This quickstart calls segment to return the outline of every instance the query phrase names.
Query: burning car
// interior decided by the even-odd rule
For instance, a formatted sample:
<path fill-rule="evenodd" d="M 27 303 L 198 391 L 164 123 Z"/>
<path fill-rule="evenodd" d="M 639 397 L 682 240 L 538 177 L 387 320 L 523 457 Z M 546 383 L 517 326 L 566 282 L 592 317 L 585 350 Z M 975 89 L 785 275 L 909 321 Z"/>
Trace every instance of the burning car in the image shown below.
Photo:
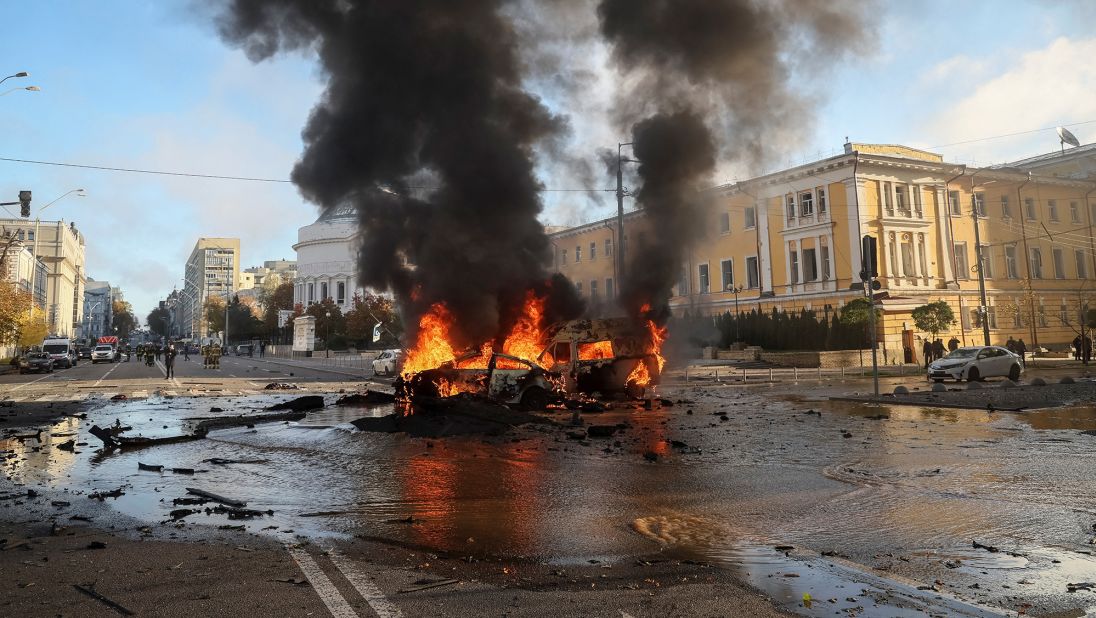
<path fill-rule="evenodd" d="M 486 366 L 482 362 L 485 357 L 484 352 L 473 352 L 435 368 L 401 376 L 396 383 L 397 396 L 402 399 L 409 399 L 417 396 L 446 397 L 467 392 L 480 394 L 503 403 L 516 404 L 527 410 L 544 410 L 551 400 L 558 396 L 558 386 L 561 375 L 546 370 L 530 361 L 506 354 L 490 352 L 486 358 Z"/>
<path fill-rule="evenodd" d="M 542 365 L 564 377 L 562 388 L 565 393 L 608 394 L 623 392 L 633 397 L 642 397 L 647 387 L 656 382 L 665 362 L 659 353 L 665 333 L 651 322 L 644 323 L 627 318 L 571 320 L 548 328 L 548 345 L 538 358 Z"/>

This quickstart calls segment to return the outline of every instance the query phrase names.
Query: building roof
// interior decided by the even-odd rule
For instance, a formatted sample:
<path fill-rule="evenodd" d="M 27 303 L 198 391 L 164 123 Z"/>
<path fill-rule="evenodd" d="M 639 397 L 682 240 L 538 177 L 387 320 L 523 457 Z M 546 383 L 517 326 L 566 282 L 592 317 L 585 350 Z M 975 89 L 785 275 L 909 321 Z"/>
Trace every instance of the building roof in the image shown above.
<path fill-rule="evenodd" d="M 318 218 L 316 222 L 357 220 L 357 212 L 356 208 L 353 204 L 348 202 L 336 207 L 324 211 Z"/>
<path fill-rule="evenodd" d="M 993 168 L 1015 167 L 1015 168 L 1038 167 L 1061 160 L 1066 160 L 1082 156 L 1096 155 L 1096 143 L 1092 143 L 1066 149 L 1064 151 L 1060 149 L 1047 153 L 1012 162 L 991 166 Z"/>

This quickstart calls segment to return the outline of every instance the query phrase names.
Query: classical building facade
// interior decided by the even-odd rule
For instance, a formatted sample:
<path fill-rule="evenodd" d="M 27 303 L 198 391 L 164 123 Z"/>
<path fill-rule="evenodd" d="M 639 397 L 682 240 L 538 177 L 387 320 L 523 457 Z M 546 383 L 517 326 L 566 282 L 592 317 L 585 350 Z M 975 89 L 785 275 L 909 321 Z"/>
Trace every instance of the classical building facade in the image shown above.
<path fill-rule="evenodd" d="M 63 221 L 33 221 L 26 219 L 0 219 L 0 227 L 13 232 L 45 267 L 45 308 L 51 333 L 61 336 L 75 336 L 82 319 L 84 285 L 86 281 L 85 266 L 85 239 L 74 223 L 67 223 Z"/>
<path fill-rule="evenodd" d="M 360 241 L 356 212 L 352 206 L 344 206 L 324 213 L 312 224 L 299 228 L 298 241 L 293 247 L 297 254 L 294 302 L 305 307 L 328 298 L 332 299 L 344 313 L 352 309 L 354 294 L 364 295 L 368 292 L 357 284 L 357 260 Z"/>
<path fill-rule="evenodd" d="M 227 300 L 237 291 L 240 278 L 240 240 L 236 238 L 199 238 L 186 263 L 183 289 L 181 295 L 178 329 L 182 335 L 194 338 L 205 338 L 210 335 L 202 308 L 206 300 L 211 297 L 218 297 Z"/>
<path fill-rule="evenodd" d="M 875 295 L 885 315 L 879 336 L 889 362 L 899 362 L 906 347 L 917 350 L 923 333 L 916 332 L 910 313 L 917 306 L 940 299 L 950 304 L 959 320 L 952 332 L 941 334 L 945 340 L 955 334 L 965 345 L 982 343 L 982 322 L 987 323 L 992 343 L 1003 343 L 1009 337 L 1025 339 L 1029 347 L 1063 348 L 1076 336 L 1083 307 L 1096 305 L 1096 247 L 1093 240 L 1096 147 L 1089 146 L 993 168 L 976 168 L 945 162 L 940 155 L 902 146 L 849 143 L 843 154 L 737 183 L 711 188 L 716 204 L 706 216 L 706 235 L 689 249 L 670 303 L 675 313 L 714 314 L 737 310 L 810 309 L 825 317 L 864 293 L 860 279 L 861 237 L 869 234 L 878 240 L 880 290 Z M 593 306 L 610 305 L 622 279 L 612 258 L 618 223 L 615 218 L 550 233 L 557 271 L 568 277 Z M 623 229 L 625 280 L 630 251 L 643 251 L 647 238 L 656 233 L 640 210 L 626 215 Z M 987 300 L 984 308 L 980 300 L 975 225 L 980 239 Z"/>
<path fill-rule="evenodd" d="M 78 337 L 94 342 L 100 337 L 113 334 L 113 312 L 114 290 L 107 281 L 99 281 L 89 278 L 85 285 L 83 319 Z"/>

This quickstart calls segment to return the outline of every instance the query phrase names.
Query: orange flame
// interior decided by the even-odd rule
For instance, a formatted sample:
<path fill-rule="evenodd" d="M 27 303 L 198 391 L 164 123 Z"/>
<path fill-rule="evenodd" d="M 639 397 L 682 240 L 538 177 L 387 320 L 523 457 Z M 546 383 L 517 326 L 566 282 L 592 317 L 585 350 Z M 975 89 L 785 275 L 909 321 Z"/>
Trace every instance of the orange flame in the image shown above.
<path fill-rule="evenodd" d="M 667 328 L 656 325 L 654 321 L 647 319 L 646 324 L 649 337 L 645 347 L 645 353 L 654 356 L 659 376 L 662 372 L 666 361 L 662 353 L 662 345 L 666 338 Z M 648 386 L 652 380 L 648 366 L 648 357 L 640 361 L 629 375 L 627 381 L 643 387 Z M 644 305 L 640 312 L 644 314 L 650 311 L 650 305 Z"/>
<path fill-rule="evenodd" d="M 455 356 L 452 346 L 449 341 L 449 331 L 452 320 L 452 315 L 443 303 L 435 303 L 420 319 L 418 336 L 415 343 L 407 353 L 401 372 L 406 376 L 437 367 L 444 363 L 453 361 Z"/>
<path fill-rule="evenodd" d="M 612 346 L 610 341 L 600 341 L 589 343 L 578 343 L 578 356 L 579 360 L 586 360 L 609 359 L 614 357 Z"/>

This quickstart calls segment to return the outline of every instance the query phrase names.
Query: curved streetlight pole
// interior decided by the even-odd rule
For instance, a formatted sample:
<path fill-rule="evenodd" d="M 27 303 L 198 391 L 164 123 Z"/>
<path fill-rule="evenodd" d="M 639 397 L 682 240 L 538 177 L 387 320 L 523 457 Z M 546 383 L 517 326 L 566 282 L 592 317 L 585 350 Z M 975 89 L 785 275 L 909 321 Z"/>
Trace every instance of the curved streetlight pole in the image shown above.
<path fill-rule="evenodd" d="M 23 90 L 33 92 L 37 92 L 41 91 L 41 88 L 37 86 L 27 86 L 25 87 L 15 87 L 1 93 L 0 92 L 0 96 L 5 96 L 11 93 L 19 90 Z"/>
<path fill-rule="evenodd" d="M 9 79 L 13 78 L 17 78 L 28 77 L 29 73 L 25 71 L 20 71 L 15 74 L 7 76 L 0 80 L 0 84 Z"/>

